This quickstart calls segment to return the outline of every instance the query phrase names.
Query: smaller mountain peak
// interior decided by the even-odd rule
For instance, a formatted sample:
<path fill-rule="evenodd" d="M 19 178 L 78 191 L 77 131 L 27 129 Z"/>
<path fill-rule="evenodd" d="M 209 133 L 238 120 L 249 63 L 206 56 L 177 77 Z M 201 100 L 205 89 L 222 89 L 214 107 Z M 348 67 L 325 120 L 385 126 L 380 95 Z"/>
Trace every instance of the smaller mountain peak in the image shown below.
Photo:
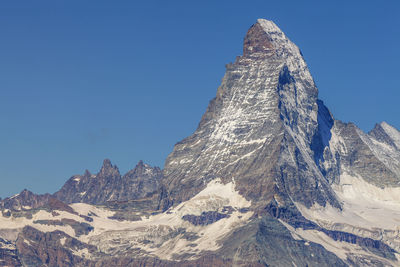
<path fill-rule="evenodd" d="M 375 126 L 368 134 L 378 141 L 384 143 L 385 143 L 391 146 L 400 146 L 400 135 L 398 131 L 386 122 L 383 122 L 375 124 Z"/>
<path fill-rule="evenodd" d="M 112 174 L 119 175 L 119 171 L 117 166 L 116 165 L 112 165 L 111 161 L 109 159 L 105 159 L 103 162 L 103 164 L 99 174 L 108 175 Z"/>
<path fill-rule="evenodd" d="M 136 166 L 144 166 L 145 165 L 143 161 L 144 160 L 140 160 L 137 164 Z"/>
<path fill-rule="evenodd" d="M 17 196 L 18 197 L 24 197 L 22 198 L 29 197 L 35 195 L 34 193 L 27 189 L 23 189 Z"/>
<path fill-rule="evenodd" d="M 150 166 L 146 164 L 141 160 L 140 160 L 137 164 L 133 170 L 136 172 L 140 172 L 140 173 L 142 172 L 146 169 L 150 167 Z"/>
<path fill-rule="evenodd" d="M 380 124 L 380 126 L 386 130 L 387 131 L 394 131 L 392 130 L 398 131 L 396 128 L 385 121 L 382 121 Z"/>
<path fill-rule="evenodd" d="M 384 130 L 387 135 L 392 139 L 396 146 L 396 147 L 400 149 L 400 132 L 398 129 L 384 121 L 380 123 L 381 126 Z"/>
<path fill-rule="evenodd" d="M 381 129 L 380 130 L 385 132 L 389 134 L 389 135 L 393 135 L 393 134 L 397 135 L 399 132 L 399 130 L 385 121 L 383 121 L 381 122 L 376 124 L 373 130 L 370 131 L 373 131 L 377 129 Z"/>
<path fill-rule="evenodd" d="M 86 169 L 83 176 L 88 177 L 92 176 L 91 175 L 90 171 L 87 169 Z"/>
<path fill-rule="evenodd" d="M 102 167 L 105 168 L 111 168 L 112 166 L 110 159 L 104 159 Z"/>

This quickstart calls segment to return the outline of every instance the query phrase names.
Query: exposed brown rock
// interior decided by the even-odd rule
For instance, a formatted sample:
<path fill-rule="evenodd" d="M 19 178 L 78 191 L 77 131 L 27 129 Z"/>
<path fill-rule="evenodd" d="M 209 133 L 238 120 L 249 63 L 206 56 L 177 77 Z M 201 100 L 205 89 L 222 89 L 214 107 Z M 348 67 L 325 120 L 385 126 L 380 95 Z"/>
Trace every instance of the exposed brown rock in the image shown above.
<path fill-rule="evenodd" d="M 249 29 L 245 37 L 243 47 L 243 56 L 249 56 L 255 53 L 262 53 L 267 54 L 273 51 L 274 51 L 274 47 L 268 35 L 264 30 L 259 23 L 256 23 Z"/>

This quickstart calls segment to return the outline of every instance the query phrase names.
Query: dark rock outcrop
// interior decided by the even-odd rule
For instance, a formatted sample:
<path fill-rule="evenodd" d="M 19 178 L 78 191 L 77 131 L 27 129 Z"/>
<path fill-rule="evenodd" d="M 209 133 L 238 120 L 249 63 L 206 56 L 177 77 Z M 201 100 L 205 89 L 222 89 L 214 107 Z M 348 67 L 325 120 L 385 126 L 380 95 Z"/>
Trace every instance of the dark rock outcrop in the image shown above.
<path fill-rule="evenodd" d="M 82 235 L 86 235 L 95 228 L 92 227 L 92 226 L 87 223 L 84 223 L 76 221 L 72 219 L 62 218 L 64 219 L 58 220 L 39 220 L 33 221 L 33 224 L 51 225 L 54 226 L 70 226 L 74 229 L 76 237 L 77 236 L 78 237 Z"/>
<path fill-rule="evenodd" d="M 221 213 L 214 211 L 209 211 L 207 212 L 202 212 L 202 214 L 198 216 L 189 214 L 190 215 L 184 215 L 182 218 L 182 219 L 191 223 L 194 225 L 206 225 L 211 224 L 219 220 L 224 218 L 229 217 L 229 215 Z"/>
<path fill-rule="evenodd" d="M 55 267 L 84 266 L 88 264 L 88 260 L 84 259 L 85 254 L 97 253 L 97 248 L 81 242 L 78 240 L 69 236 L 63 232 L 57 231 L 44 233 L 29 226 L 25 226 L 16 242 L 16 246 L 20 260 L 24 266 L 53 266 Z"/>

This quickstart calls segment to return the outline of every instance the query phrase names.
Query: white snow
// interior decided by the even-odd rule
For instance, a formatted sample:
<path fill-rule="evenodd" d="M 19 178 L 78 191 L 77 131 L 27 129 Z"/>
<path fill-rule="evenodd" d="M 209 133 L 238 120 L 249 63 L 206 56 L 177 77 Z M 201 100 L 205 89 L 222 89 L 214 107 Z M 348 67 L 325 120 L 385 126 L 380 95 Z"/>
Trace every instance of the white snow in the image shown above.
<path fill-rule="evenodd" d="M 63 237 L 59 240 L 61 245 L 64 246 L 65 245 L 66 237 Z"/>
<path fill-rule="evenodd" d="M 92 212 L 96 213 L 99 217 L 93 216 L 93 224 L 96 230 L 80 240 L 88 240 L 90 244 L 97 245 L 101 251 L 108 253 L 112 253 L 117 246 L 120 249 L 138 247 L 163 259 L 172 259 L 175 254 L 194 253 L 197 255 L 199 251 L 210 250 L 215 250 L 219 248 L 218 240 L 220 240 L 234 229 L 246 223 L 253 213 L 252 212 L 240 213 L 238 209 L 249 207 L 251 203 L 235 191 L 235 183 L 233 181 L 223 185 L 218 178 L 208 184 L 206 188 L 191 199 L 164 213 L 144 218 L 140 221 L 129 222 L 125 221 L 122 222 L 106 219 L 111 213 L 89 205 L 80 203 L 71 206 L 80 213 L 86 214 Z M 199 215 L 203 212 L 208 211 L 220 211 L 226 206 L 230 206 L 236 209 L 229 217 L 205 226 L 196 226 L 186 221 L 182 220 L 183 216 L 188 214 Z M 184 228 L 186 232 L 194 232 L 200 237 L 193 242 L 198 245 L 194 247 L 188 245 L 192 242 L 183 238 L 182 234 L 167 239 L 167 236 L 180 228 Z M 147 244 L 142 242 L 149 239 L 153 243 Z"/>
<path fill-rule="evenodd" d="M 356 177 L 344 172 L 340 177 L 340 183 L 332 186 L 335 192 L 342 204 L 342 210 L 336 209 L 328 204 L 324 207 L 315 204 L 309 209 L 297 202 L 296 205 L 304 217 L 327 229 L 348 232 L 361 236 L 383 241 L 396 250 L 400 250 L 400 187 L 392 187 L 380 188 L 368 183 L 361 177 Z"/>
<path fill-rule="evenodd" d="M 216 179 L 208 183 L 207 187 L 187 202 L 183 202 L 171 211 L 170 212 L 178 214 L 181 216 L 188 214 L 200 215 L 203 211 L 217 210 L 225 206 L 231 206 L 237 209 L 250 206 L 250 202 L 243 197 L 238 194 L 235 190 L 235 185 L 234 181 L 226 184 L 221 183 L 220 179 Z"/>
<path fill-rule="evenodd" d="M 16 230 L 20 230 L 24 227 L 29 225 L 43 232 L 49 232 L 57 230 L 61 230 L 71 236 L 75 236 L 75 232 L 71 226 L 58 226 L 39 224 L 33 223 L 34 221 L 39 220 L 58 220 L 51 213 L 41 210 L 34 214 L 31 219 L 23 217 L 18 217 L 16 218 L 12 216 L 8 217 L 0 216 L 0 226 L 1 232 Z M 63 211 L 56 211 L 60 214 L 60 218 L 67 218 L 72 219 L 76 221 L 82 222 L 85 220 L 77 215 L 76 215 Z"/>
<path fill-rule="evenodd" d="M 341 211 L 329 205 L 322 207 L 316 203 L 312 208 L 308 209 L 300 203 L 296 204 L 299 209 L 305 217 L 318 223 L 322 226 L 329 226 L 335 223 L 341 223 L 372 230 L 379 228 L 391 230 L 395 230 L 399 227 L 400 217 L 400 188 L 392 188 L 388 187 L 383 189 L 368 183 L 360 177 L 354 177 L 344 172 L 340 177 L 340 185 L 333 185 L 333 188 L 343 205 L 343 210 Z"/>
<path fill-rule="evenodd" d="M 400 133 L 397 129 L 385 122 L 383 122 L 380 124 L 381 126 L 393 141 L 399 150 L 400 150 Z"/>
<path fill-rule="evenodd" d="M 13 241 L 15 241 L 18 237 L 18 235 L 21 229 L 15 228 L 16 229 L 0 229 L 0 237 L 6 240 Z M 0 223 L 0 228 L 1 228 L 1 224 Z"/>
<path fill-rule="evenodd" d="M 334 152 L 338 152 L 341 154 L 347 154 L 348 150 L 346 146 L 345 142 L 342 136 L 339 133 L 338 135 L 337 131 L 335 124 L 333 128 L 331 131 L 331 138 L 329 142 L 329 146 L 333 155 L 336 153 Z"/>
<path fill-rule="evenodd" d="M 22 241 L 29 246 L 33 245 L 32 244 L 29 240 L 25 239 Z"/>

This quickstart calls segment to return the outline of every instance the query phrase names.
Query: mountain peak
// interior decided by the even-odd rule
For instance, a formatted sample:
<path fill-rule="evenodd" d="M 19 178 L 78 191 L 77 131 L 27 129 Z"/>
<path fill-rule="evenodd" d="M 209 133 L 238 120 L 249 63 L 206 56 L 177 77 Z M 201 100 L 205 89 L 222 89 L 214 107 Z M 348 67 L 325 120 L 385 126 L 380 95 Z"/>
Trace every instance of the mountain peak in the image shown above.
<path fill-rule="evenodd" d="M 399 150 L 400 148 L 400 133 L 396 128 L 384 121 L 379 124 L 377 124 L 373 130 L 370 132 L 375 132 L 377 131 L 376 128 L 380 128 L 383 133 L 391 140 L 390 144 L 394 144 Z"/>
<path fill-rule="evenodd" d="M 90 171 L 87 169 L 86 169 L 83 176 L 88 177 L 92 176 L 91 175 Z"/>
<path fill-rule="evenodd" d="M 299 79 L 303 80 L 307 80 L 307 83 L 311 83 L 309 87 L 315 87 L 314 82 L 309 71 L 306 63 L 300 50 L 285 34 L 274 22 L 263 19 L 258 19 L 256 23 L 251 26 L 244 39 L 243 48 L 243 57 L 257 60 L 269 58 L 280 61 L 286 65 L 289 71 Z M 313 94 L 317 95 L 317 90 Z"/>
<path fill-rule="evenodd" d="M 296 45 L 293 44 L 286 36 L 283 32 L 274 22 L 264 19 L 258 19 L 256 23 L 250 27 L 244 39 L 243 56 L 249 56 L 257 53 L 257 55 L 262 54 L 268 54 L 283 55 L 282 50 L 287 51 L 286 56 L 290 52 L 297 55 L 301 53 L 300 52 Z"/>
<path fill-rule="evenodd" d="M 112 165 L 111 161 L 109 160 L 111 159 L 104 159 L 103 164 L 100 171 L 101 172 L 112 169 L 117 169 L 117 166 L 116 165 Z"/>
<path fill-rule="evenodd" d="M 104 159 L 102 167 L 104 168 L 108 168 L 112 167 L 112 165 L 110 159 Z"/>
<path fill-rule="evenodd" d="M 281 31 L 279 27 L 271 20 L 270 20 L 259 18 L 256 23 L 257 24 L 261 25 L 266 32 Z"/>
<path fill-rule="evenodd" d="M 252 55 L 256 53 L 269 54 L 274 51 L 274 46 L 270 37 L 269 34 L 275 27 L 279 30 L 273 22 L 261 19 L 259 19 L 256 24 L 253 25 L 248 31 L 244 39 L 243 52 L 244 57 Z"/>
<path fill-rule="evenodd" d="M 110 175 L 115 176 L 119 176 L 119 170 L 117 166 L 116 165 L 112 165 L 110 160 L 109 159 L 105 159 L 103 162 L 103 164 L 100 171 L 98 175 L 106 176 Z"/>
<path fill-rule="evenodd" d="M 308 165 L 307 171 L 302 172 L 303 177 L 317 177 L 318 181 L 297 181 L 293 184 L 303 184 L 313 190 L 317 184 L 325 183 L 322 175 L 315 166 L 311 157 L 311 143 L 318 129 L 318 90 L 299 49 L 272 21 L 259 19 L 248 31 L 244 39 L 243 56 L 237 58 L 234 63 L 227 65 L 227 71 L 217 92 L 216 98 L 212 100 L 195 133 L 177 144 L 167 159 L 164 169 L 167 185 L 171 190 L 170 197 L 172 201 L 165 201 L 168 205 L 188 199 L 196 194 L 210 181 L 218 177 L 228 183 L 235 176 L 236 185 L 252 199 L 256 194 L 261 203 L 269 199 L 273 191 L 266 191 L 260 194 L 257 187 L 250 188 L 248 184 L 259 184 L 262 179 L 258 179 L 259 173 L 250 174 L 252 169 L 256 170 L 266 162 L 278 158 L 280 166 L 286 165 L 288 169 L 298 163 L 292 159 L 293 151 L 285 151 L 278 157 L 272 152 L 281 153 L 280 145 L 297 147 L 301 148 L 302 165 Z M 311 195 L 297 199 L 310 207 L 315 199 L 321 205 L 325 205 L 324 200 L 328 199 L 333 206 L 338 206 L 329 190 L 320 187 L 318 191 L 319 196 Z M 273 188 L 276 181 L 268 177 L 263 180 L 264 188 Z M 272 164 L 262 173 L 269 173 L 272 177 L 276 171 Z M 290 195 L 299 188 L 292 187 Z M 268 145 L 270 150 L 264 150 Z M 179 191 L 186 193 L 179 195 Z"/>
<path fill-rule="evenodd" d="M 142 167 L 146 165 L 147 164 L 144 164 L 143 160 L 141 160 L 137 163 L 136 167 L 137 167 L 141 166 Z"/>

